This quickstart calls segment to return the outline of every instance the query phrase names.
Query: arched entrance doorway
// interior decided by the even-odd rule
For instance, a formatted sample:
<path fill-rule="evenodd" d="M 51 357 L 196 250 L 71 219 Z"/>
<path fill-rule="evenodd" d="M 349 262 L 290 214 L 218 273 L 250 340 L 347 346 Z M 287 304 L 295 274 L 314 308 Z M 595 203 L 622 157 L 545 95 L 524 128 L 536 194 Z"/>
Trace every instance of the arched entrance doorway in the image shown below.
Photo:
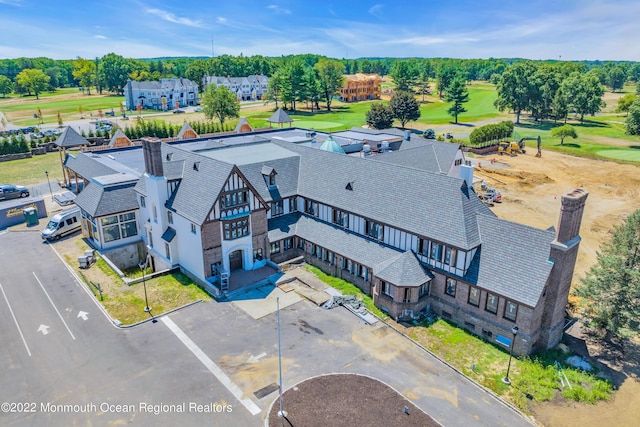
<path fill-rule="evenodd" d="M 240 269 L 242 269 L 243 265 L 242 258 L 242 250 L 237 250 L 235 251 L 230 253 L 229 256 L 229 267 L 230 271 L 234 271 Z"/>

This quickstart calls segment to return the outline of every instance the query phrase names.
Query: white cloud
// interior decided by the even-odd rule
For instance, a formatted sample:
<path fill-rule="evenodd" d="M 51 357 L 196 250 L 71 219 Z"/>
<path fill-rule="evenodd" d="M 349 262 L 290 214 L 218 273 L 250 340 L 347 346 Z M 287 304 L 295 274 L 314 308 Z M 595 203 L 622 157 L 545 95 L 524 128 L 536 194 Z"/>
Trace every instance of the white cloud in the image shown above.
<path fill-rule="evenodd" d="M 383 4 L 377 4 L 373 6 L 368 10 L 368 13 L 378 18 L 382 18 L 383 14 L 382 13 Z"/>
<path fill-rule="evenodd" d="M 98 35 L 100 34 L 96 35 L 95 34 L 94 38 L 99 39 L 107 39 L 107 37 L 103 35 Z"/>
<path fill-rule="evenodd" d="M 268 6 L 267 7 L 267 8 L 275 13 L 280 15 L 285 14 L 291 14 L 291 10 L 283 8 L 277 5 L 272 4 Z"/>
<path fill-rule="evenodd" d="M 157 16 L 166 21 L 174 23 L 191 27 L 200 28 L 205 28 L 205 25 L 199 20 L 194 20 L 189 18 L 183 17 L 179 17 L 174 14 L 164 10 L 151 8 L 149 8 L 144 10 L 150 14 Z"/>
<path fill-rule="evenodd" d="M 0 0 L 0 4 L 4 4 L 12 6 L 22 6 L 22 0 Z"/>

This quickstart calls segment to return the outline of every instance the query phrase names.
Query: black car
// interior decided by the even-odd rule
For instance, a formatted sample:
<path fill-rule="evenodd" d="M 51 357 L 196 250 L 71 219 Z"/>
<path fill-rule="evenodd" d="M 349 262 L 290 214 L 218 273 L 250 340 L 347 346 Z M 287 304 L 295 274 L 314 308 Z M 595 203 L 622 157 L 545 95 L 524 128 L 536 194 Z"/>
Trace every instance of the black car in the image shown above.
<path fill-rule="evenodd" d="M 0 200 L 4 200 L 8 199 L 28 197 L 30 193 L 28 189 L 22 186 L 14 185 L 2 184 L 4 185 L 0 185 Z"/>
<path fill-rule="evenodd" d="M 185 111 L 181 109 L 175 109 L 177 110 L 173 110 L 173 114 L 178 114 L 185 113 Z"/>

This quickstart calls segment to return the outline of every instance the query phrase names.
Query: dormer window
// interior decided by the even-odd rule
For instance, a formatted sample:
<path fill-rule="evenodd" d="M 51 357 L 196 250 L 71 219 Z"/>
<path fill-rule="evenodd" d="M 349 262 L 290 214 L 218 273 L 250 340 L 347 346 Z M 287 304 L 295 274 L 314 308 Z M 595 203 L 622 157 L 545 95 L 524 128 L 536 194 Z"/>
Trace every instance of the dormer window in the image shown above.
<path fill-rule="evenodd" d="M 276 185 L 276 177 L 277 173 L 275 169 L 269 166 L 264 165 L 261 172 L 265 181 L 266 185 L 269 187 L 275 187 Z"/>

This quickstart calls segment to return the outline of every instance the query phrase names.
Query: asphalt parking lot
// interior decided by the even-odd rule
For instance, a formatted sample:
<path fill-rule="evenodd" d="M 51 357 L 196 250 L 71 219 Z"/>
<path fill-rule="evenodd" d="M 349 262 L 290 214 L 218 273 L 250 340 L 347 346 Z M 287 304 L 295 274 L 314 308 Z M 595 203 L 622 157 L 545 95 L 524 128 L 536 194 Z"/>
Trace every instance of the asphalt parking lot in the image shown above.
<path fill-rule="evenodd" d="M 107 425 L 260 426 L 277 395 L 278 374 L 277 315 L 272 311 L 256 320 L 232 301 L 200 303 L 133 328 L 121 329 L 114 327 L 87 291 L 79 284 L 49 246 L 41 242 L 36 229 L 22 232 L 0 232 L 0 343 L 0 362 L 5 368 L 0 380 L 0 403 L 6 402 L 0 415 L 0 425 Z M 526 419 L 382 323 L 368 325 L 342 307 L 326 310 L 301 297 L 280 311 L 284 390 L 312 376 L 330 373 L 360 373 L 382 380 L 396 389 L 445 426 L 496 425 L 530 425 Z"/>

